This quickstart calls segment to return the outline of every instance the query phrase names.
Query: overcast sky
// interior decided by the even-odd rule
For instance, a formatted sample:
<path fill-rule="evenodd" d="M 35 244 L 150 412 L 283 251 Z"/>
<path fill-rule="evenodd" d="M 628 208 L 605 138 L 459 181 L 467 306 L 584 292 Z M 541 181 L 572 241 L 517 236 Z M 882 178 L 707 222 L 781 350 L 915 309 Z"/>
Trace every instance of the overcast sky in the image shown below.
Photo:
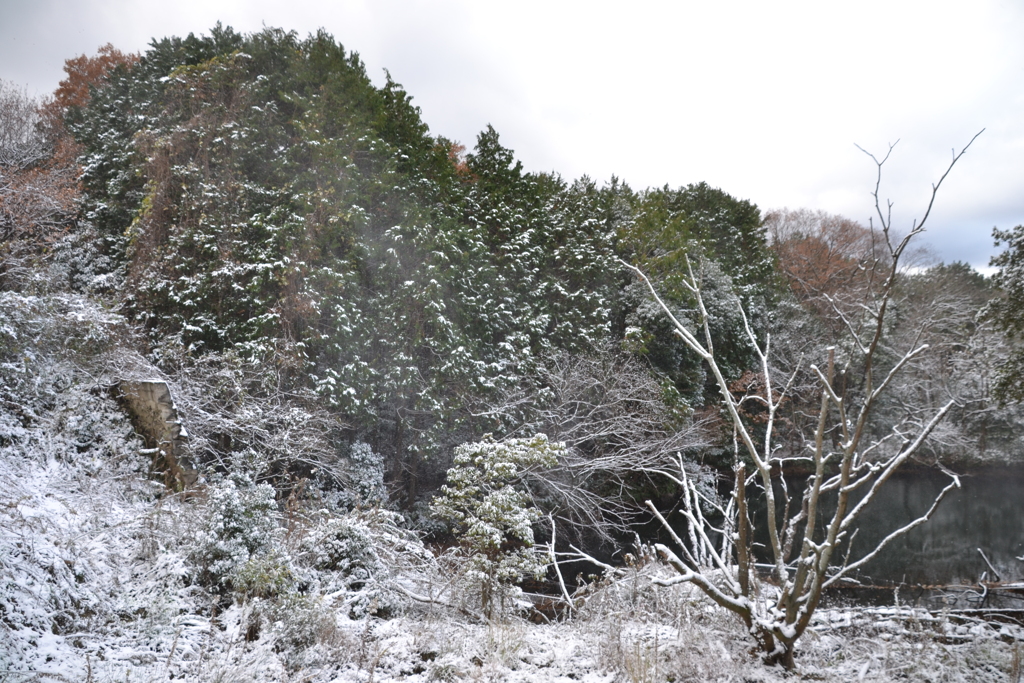
<path fill-rule="evenodd" d="M 883 177 L 882 195 L 894 202 L 897 227 L 909 228 L 951 158 L 978 130 L 986 129 L 941 188 L 926 239 L 941 259 L 985 266 L 994 250 L 990 230 L 1024 224 L 1024 4 L 1018 0 L 805 2 L 724 1 L 598 2 L 443 0 L 424 1 L 290 0 L 0 0 L 0 77 L 39 95 L 51 92 L 63 76 L 63 61 L 109 42 L 123 51 L 142 51 L 153 37 L 205 32 L 218 20 L 246 33 L 271 25 L 307 34 L 321 26 L 362 57 L 374 82 L 383 83 L 385 67 L 412 94 L 432 132 L 473 145 L 477 133 L 490 122 L 529 170 L 557 172 L 569 179 L 586 174 L 602 182 L 616 174 L 635 188 L 705 181 L 764 209 L 809 207 L 866 221 L 871 215 L 875 166 L 854 144 L 881 155 L 899 139 Z"/>

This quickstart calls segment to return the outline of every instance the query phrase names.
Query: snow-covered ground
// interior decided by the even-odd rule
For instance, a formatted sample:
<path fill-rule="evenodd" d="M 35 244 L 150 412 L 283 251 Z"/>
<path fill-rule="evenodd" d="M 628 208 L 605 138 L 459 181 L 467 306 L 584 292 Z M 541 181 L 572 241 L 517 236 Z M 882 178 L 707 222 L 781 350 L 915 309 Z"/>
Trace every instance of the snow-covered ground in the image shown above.
<path fill-rule="evenodd" d="M 647 568 L 628 580 L 594 589 L 585 608 L 572 620 L 540 625 L 512 616 L 500 623 L 482 624 L 444 607 L 411 601 L 395 604 L 391 616 L 352 616 L 350 593 L 317 591 L 229 601 L 192 582 L 189 549 L 202 524 L 209 498 L 168 495 L 146 476 L 144 460 L 125 454 L 102 461 L 62 462 L 56 458 L 34 459 L 7 446 L 0 461 L 0 558 L 3 574 L 0 590 L 0 679 L 79 681 L 433 681 L 456 680 L 535 681 L 772 681 L 786 678 L 779 669 L 764 668 L 752 654 L 739 624 L 696 596 L 650 587 Z M 967 626 L 907 609 L 870 613 L 853 609 L 823 612 L 801 644 L 799 672 L 807 680 L 1007 681 L 1020 670 L 1024 630 L 1015 627 Z"/>

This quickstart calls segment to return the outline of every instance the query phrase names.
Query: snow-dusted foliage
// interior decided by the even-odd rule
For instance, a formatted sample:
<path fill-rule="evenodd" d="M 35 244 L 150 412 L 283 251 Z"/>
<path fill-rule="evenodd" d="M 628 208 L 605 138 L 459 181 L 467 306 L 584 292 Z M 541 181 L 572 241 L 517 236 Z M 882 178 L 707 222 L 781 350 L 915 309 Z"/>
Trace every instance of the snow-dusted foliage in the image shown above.
<path fill-rule="evenodd" d="M 37 266 L 70 226 L 77 210 L 78 190 L 78 170 L 74 161 L 75 149 L 68 136 L 56 134 L 60 127 L 42 103 L 0 79 L 0 289 L 19 288 L 46 290 L 53 286 Z"/>
<path fill-rule="evenodd" d="M 163 485 L 148 478 L 145 457 L 102 458 L 99 468 L 89 460 L 12 457 L 6 450 L 0 463 L 0 664 L 5 676 L 46 675 L 74 680 L 122 680 L 126 675 L 143 680 L 215 680 L 226 668 L 268 681 L 302 669 L 308 675 L 325 667 L 354 667 L 368 623 L 348 620 L 373 614 L 401 614 L 409 601 L 393 582 L 443 583 L 431 570 L 430 554 L 387 514 L 366 512 L 338 516 L 322 513 L 317 521 L 298 518 L 290 528 L 282 527 L 273 501 L 259 486 L 222 485 L 207 495 L 167 495 Z M 196 553 L 197 545 L 219 553 L 233 590 L 223 595 L 223 586 L 195 582 L 207 566 Z M 263 545 L 270 537 L 278 540 L 271 546 Z"/>
<path fill-rule="evenodd" d="M 349 477 L 351 481 L 351 491 L 356 504 L 379 505 L 387 500 L 387 492 L 384 481 L 385 469 L 384 456 L 374 452 L 369 444 L 361 441 L 357 441 L 351 445 L 349 456 Z"/>
<path fill-rule="evenodd" d="M 400 528 L 401 517 L 379 508 L 353 511 L 341 517 L 322 515 L 306 529 L 294 552 L 297 562 L 306 569 L 302 577 L 316 585 L 316 592 L 341 596 L 339 608 L 353 618 L 375 615 L 394 615 L 408 599 L 394 581 L 405 571 L 405 581 L 414 581 L 431 575 L 422 569 L 435 566 L 433 558 L 410 532 Z"/>
<path fill-rule="evenodd" d="M 228 477 L 207 469 L 210 483 L 173 495 L 151 476 L 151 457 L 111 390 L 115 379 L 159 375 L 159 370 L 135 351 L 140 338 L 128 322 L 89 296 L 62 293 L 35 295 L 0 291 L 0 669 L 7 675 L 43 675 L 70 680 L 120 680 L 131 670 L 145 681 L 163 677 L 216 678 L 216 661 L 231 652 L 236 638 L 262 639 L 267 651 L 239 657 L 248 671 L 283 671 L 346 659 L 338 653 L 359 640 L 341 630 L 348 616 L 400 612 L 409 599 L 393 585 L 397 578 L 422 583 L 434 564 L 417 539 L 398 528 L 395 516 L 371 511 L 331 512 L 311 507 L 328 497 L 312 482 L 306 485 L 307 496 L 279 503 L 276 491 L 267 482 L 255 483 L 243 471 L 268 472 L 267 463 L 281 463 L 290 440 L 296 462 L 317 465 L 316 450 L 307 442 L 311 417 L 296 404 L 262 401 L 252 374 L 229 372 L 231 364 L 186 365 L 160 357 L 175 374 L 171 385 L 194 430 L 191 441 L 215 449 L 218 430 L 244 444 L 243 452 L 205 465 L 235 464 L 240 468 Z M 367 492 L 380 491 L 381 465 L 366 446 L 358 446 Z M 340 479 L 327 475 L 322 483 L 337 488 Z M 329 562 L 315 554 L 327 548 Z"/>
<path fill-rule="evenodd" d="M 509 586 L 521 578 L 541 573 L 548 562 L 534 551 L 533 525 L 540 517 L 540 511 L 534 505 L 529 491 L 524 489 L 524 476 L 529 469 L 554 467 L 565 450 L 563 443 L 550 443 L 544 434 L 529 438 L 510 439 L 500 442 L 488 438 L 481 442 L 465 444 L 457 448 L 453 466 L 448 472 L 447 482 L 434 499 L 431 508 L 434 515 L 452 525 L 470 561 L 470 575 L 480 583 L 482 609 L 488 618 L 496 616 L 505 604 Z"/>
<path fill-rule="evenodd" d="M 290 550 L 298 581 L 278 597 L 239 596 L 227 601 L 189 580 L 196 567 L 188 559 L 192 536 L 214 512 L 209 499 L 165 494 L 163 486 L 145 477 L 146 461 L 108 460 L 95 472 L 77 462 L 3 457 L 0 464 L 0 666 L 9 680 L 182 681 L 197 683 L 234 680 L 331 682 L 472 680 L 543 681 L 693 680 L 781 682 L 792 678 L 751 662 L 744 630 L 686 585 L 651 592 L 648 582 L 669 575 L 663 567 L 641 564 L 589 587 L 578 619 L 539 626 L 515 619 L 480 625 L 441 604 L 410 600 L 401 587 L 430 596 L 429 587 L 445 588 L 451 578 L 433 570 L 429 552 L 394 524 L 394 516 L 370 511 L 297 520 L 290 530 L 286 519 L 281 548 Z M 850 608 L 820 611 L 798 660 L 799 673 L 817 681 L 1011 681 L 1024 634 L 1007 625 L 1000 627 L 907 608 L 880 610 Z"/>
<path fill-rule="evenodd" d="M 132 426 L 106 391 L 104 383 L 91 373 L 129 332 L 122 318 L 86 297 L 67 294 L 28 296 L 14 292 L 0 292 L 0 446 L 5 453 L 64 460 L 121 456 L 134 446 Z"/>
<path fill-rule="evenodd" d="M 314 527 L 303 540 L 300 547 L 313 567 L 319 570 L 340 572 L 353 582 L 364 583 L 374 575 L 383 573 L 384 568 L 374 549 L 364 526 L 341 519 L 331 519 Z"/>
<path fill-rule="evenodd" d="M 184 603 L 187 563 L 182 555 L 165 555 L 163 550 L 176 542 L 165 530 L 188 519 L 186 515 L 176 516 L 176 499 L 157 507 L 164 485 L 148 479 L 149 462 L 129 420 L 100 381 L 82 367 L 93 369 L 121 336 L 125 322 L 88 299 L 70 296 L 30 297 L 0 292 L 0 392 L 0 557 L 2 581 L 0 588 L 0 666 L 7 672 L 47 671 L 73 679 L 84 677 L 88 658 L 118 662 L 131 660 L 134 650 L 120 636 L 141 627 L 149 647 L 165 646 L 174 633 L 170 621 Z"/>
<path fill-rule="evenodd" d="M 398 528 L 394 514 L 366 510 L 348 514 L 309 510 L 303 505 L 279 506 L 273 488 L 238 475 L 173 496 L 149 475 L 150 460 L 117 403 L 91 376 L 67 362 L 41 353 L 47 346 L 41 343 L 31 363 L 17 363 L 26 350 L 5 346 L 2 418 L 4 429 L 0 450 L 0 666 L 5 676 L 44 675 L 71 680 L 121 680 L 128 674 L 143 680 L 169 679 L 213 680 L 229 666 L 262 677 L 346 662 L 359 648 L 361 625 L 345 626 L 351 617 L 401 612 L 409 600 L 394 582 L 431 583 L 432 559 L 415 537 Z M 5 309 L 6 340 L 23 339 L 24 326 Z M 51 320 L 33 308 L 36 333 L 64 319 Z M 254 642 L 255 651 L 238 644 Z"/>
<path fill-rule="evenodd" d="M 173 619 L 187 603 L 185 588 L 186 563 L 181 555 L 164 554 L 169 538 L 163 515 L 175 513 L 177 506 L 169 501 L 161 515 L 154 504 L 163 486 L 145 478 L 146 460 L 139 456 L 105 457 L 99 462 L 47 459 L 47 442 L 34 444 L 30 458 L 13 457 L 7 449 L 0 461 L 0 484 L 3 503 L 0 507 L 0 562 L 3 579 L 0 588 L 0 665 L 7 672 L 53 672 L 73 679 L 84 678 L 87 656 L 98 661 L 106 660 L 121 666 L 133 659 L 136 646 L 166 648 L 173 633 Z M 57 435 L 71 436 L 58 428 Z"/>
<path fill-rule="evenodd" d="M 266 571 L 269 557 L 273 555 L 278 537 L 277 509 L 274 489 L 266 483 L 256 484 L 243 475 L 236 475 L 208 488 L 209 504 L 209 515 L 204 526 L 195 536 L 195 545 L 190 558 L 201 570 L 200 581 L 217 589 L 234 589 L 251 593 L 261 565 Z M 273 584 L 278 583 L 279 577 L 268 577 Z"/>
<path fill-rule="evenodd" d="M 1021 402 L 1024 398 L 1021 379 L 1024 375 L 1024 356 L 1021 340 L 1024 335 L 1024 325 L 1021 321 L 1024 304 L 1024 225 L 1019 225 L 1010 230 L 993 229 L 997 247 L 1006 244 L 1006 249 L 993 258 L 990 264 L 999 268 L 994 277 L 994 282 L 1003 295 L 992 301 L 986 313 L 988 318 L 1003 335 L 1012 349 L 1000 371 L 996 388 L 997 393 L 1003 400 Z"/>

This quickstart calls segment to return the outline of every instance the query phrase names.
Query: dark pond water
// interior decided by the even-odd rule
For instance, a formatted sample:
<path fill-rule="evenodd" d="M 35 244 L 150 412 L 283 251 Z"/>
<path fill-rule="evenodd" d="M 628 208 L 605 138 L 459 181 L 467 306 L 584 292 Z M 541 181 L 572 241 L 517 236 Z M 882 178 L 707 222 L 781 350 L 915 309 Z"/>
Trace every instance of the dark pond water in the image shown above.
<path fill-rule="evenodd" d="M 830 588 L 824 597 L 825 604 L 856 604 L 892 605 L 897 598 L 900 604 L 934 608 L 995 608 L 1012 610 L 1024 619 L 1024 588 L 981 586 L 978 581 L 1023 584 L 1024 576 L 1024 542 L 1024 465 L 1014 467 L 988 468 L 961 475 L 961 489 L 948 493 L 930 520 L 887 545 L 874 559 L 849 576 L 860 583 L 854 586 L 847 584 Z M 851 563 L 864 556 L 889 534 L 924 514 L 951 478 L 935 470 L 919 470 L 892 476 L 870 506 L 860 516 L 850 558 Z M 757 563 L 770 562 L 763 498 L 753 485 L 748 491 L 754 527 L 755 554 Z M 825 512 L 819 518 L 819 531 L 834 511 L 835 499 L 821 501 Z M 799 504 L 803 479 L 790 480 L 789 488 L 795 504 Z M 669 514 L 679 534 L 685 538 L 686 532 L 681 514 Z M 649 538 L 656 537 L 671 546 L 671 542 L 652 523 Z M 720 494 L 731 494 L 731 477 L 722 477 Z M 841 562 L 848 549 L 844 541 L 835 562 Z M 979 550 L 983 552 L 999 577 L 995 577 Z M 781 485 L 776 486 L 777 501 L 782 499 Z"/>
<path fill-rule="evenodd" d="M 983 470 L 961 477 L 962 488 L 948 493 L 930 521 L 892 542 L 874 559 L 861 568 L 855 577 L 864 583 L 880 585 L 905 584 L 944 585 L 963 583 L 975 584 L 986 570 L 988 581 L 994 579 L 978 549 L 983 551 L 1003 581 L 1024 581 L 1024 562 L 1015 558 L 1024 556 L 1024 467 Z M 890 479 L 874 502 L 861 514 L 851 556 L 851 562 L 863 556 L 891 532 L 925 513 L 950 479 L 941 473 L 928 470 L 901 474 Z M 754 510 L 756 527 L 765 514 Z M 799 496 L 799 484 L 791 483 L 789 488 Z M 848 551 L 844 543 L 840 556 Z"/>
<path fill-rule="evenodd" d="M 1024 556 L 1024 468 L 1001 468 L 981 471 L 961 477 L 962 489 L 949 492 L 930 521 L 891 543 L 880 555 L 862 568 L 861 575 L 882 582 L 936 585 L 976 582 L 986 570 L 990 581 L 994 579 L 979 551 L 983 551 L 1003 581 L 1024 581 L 1024 562 L 1015 558 Z M 854 557 L 862 555 L 892 531 L 926 512 L 938 494 L 950 481 L 947 476 L 933 472 L 916 472 L 902 475 L 889 481 L 879 497 L 861 517 L 860 530 L 854 544 Z"/>

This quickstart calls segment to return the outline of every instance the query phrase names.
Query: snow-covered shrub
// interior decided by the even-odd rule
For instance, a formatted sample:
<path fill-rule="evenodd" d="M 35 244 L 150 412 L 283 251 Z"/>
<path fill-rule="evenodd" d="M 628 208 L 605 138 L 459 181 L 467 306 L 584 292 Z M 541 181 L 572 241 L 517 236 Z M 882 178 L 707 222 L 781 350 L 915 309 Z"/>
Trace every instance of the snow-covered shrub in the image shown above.
<path fill-rule="evenodd" d="M 382 455 L 374 453 L 370 445 L 361 441 L 358 441 L 351 446 L 349 458 L 351 465 L 350 474 L 352 481 L 352 489 L 357 499 L 356 503 L 373 505 L 383 503 L 387 496 L 387 492 L 384 483 L 384 460 Z"/>
<path fill-rule="evenodd" d="M 280 653 L 287 668 L 292 671 L 306 670 L 353 659 L 361 644 L 357 635 L 341 627 L 337 611 L 331 608 L 330 604 L 319 596 L 311 596 L 291 593 L 277 600 L 257 604 L 258 618 L 272 629 L 269 634 L 274 640 L 274 650 Z"/>
<path fill-rule="evenodd" d="M 255 484 L 245 475 L 236 475 L 210 488 L 209 499 L 209 515 L 205 528 L 199 531 L 191 558 L 199 568 L 199 581 L 218 590 L 244 588 L 249 591 L 262 592 L 254 583 L 261 573 L 258 564 L 247 566 L 253 559 L 272 556 L 278 529 L 274 488 L 265 483 Z M 266 579 L 277 581 L 277 572 L 264 572 Z"/>
<path fill-rule="evenodd" d="M 300 541 L 296 555 L 297 560 L 311 571 L 308 576 L 319 584 L 320 592 L 331 593 L 343 601 L 347 614 L 355 619 L 371 614 L 389 614 L 399 606 L 400 599 L 393 589 L 392 572 L 404 561 L 397 556 L 406 555 L 411 558 L 424 557 L 426 552 L 419 541 L 397 527 L 400 516 L 384 510 L 373 509 L 352 512 L 340 517 L 327 517 L 319 521 Z"/>
<path fill-rule="evenodd" d="M 146 478 L 146 458 L 137 456 L 138 444 L 125 417 L 107 422 L 107 410 L 114 400 L 80 383 L 60 385 L 63 389 L 49 409 L 37 403 L 34 416 L 15 440 L 0 448 L 0 671 L 58 672 L 67 680 L 86 680 L 86 654 L 92 658 L 95 680 L 114 680 L 98 676 L 98 658 L 124 647 L 170 648 L 179 616 L 192 608 L 193 589 L 186 585 L 185 562 L 177 551 L 192 508 L 173 496 L 158 498 L 164 487 Z M 82 453 L 75 448 L 79 426 L 71 417 L 99 412 L 90 429 L 94 430 L 95 444 Z M 38 376 L 51 378 L 56 371 L 41 364 L 34 369 Z M 177 646 L 183 653 L 190 636 L 184 635 Z"/>
<path fill-rule="evenodd" d="M 383 571 L 383 566 L 374 551 L 373 544 L 366 528 L 345 518 L 334 518 L 317 527 L 303 542 L 302 548 L 308 555 L 314 568 L 324 571 L 337 571 L 352 579 L 354 585 L 364 583 L 373 575 Z"/>
<path fill-rule="evenodd" d="M 111 460 L 126 459 L 132 467 L 141 467 L 146 458 L 138 458 L 139 441 L 128 418 L 107 391 L 112 375 L 106 371 L 104 359 L 131 334 L 124 319 L 88 298 L 70 295 L 27 296 L 13 292 L 0 292 L 0 455 L 81 463 L 93 474 Z"/>
<path fill-rule="evenodd" d="M 534 551 L 533 523 L 539 519 L 541 513 L 533 504 L 533 497 L 525 487 L 524 476 L 530 469 L 554 467 L 565 450 L 564 444 L 549 442 L 545 435 L 539 434 L 531 438 L 508 439 L 499 443 L 488 436 L 481 442 L 464 444 L 456 449 L 453 467 L 448 471 L 447 482 L 433 502 L 432 511 L 436 516 L 452 525 L 469 560 L 469 574 L 480 583 L 482 610 L 491 619 L 514 592 L 510 585 L 524 577 L 542 574 L 547 562 Z"/>
<path fill-rule="evenodd" d="M 0 378 L 0 453 L 44 460 L 51 459 L 66 463 L 77 462 L 92 472 L 104 467 L 107 460 L 122 458 L 132 460 L 132 467 L 144 468 L 149 459 L 138 455 L 142 442 L 135 434 L 130 421 L 111 396 L 70 364 L 63 363 L 39 362 L 28 375 L 18 378 L 21 382 L 4 384 L 2 371 Z"/>
<path fill-rule="evenodd" d="M 247 598 L 273 598 L 286 594 L 295 584 L 295 576 L 288 558 L 277 552 L 272 551 L 254 555 L 249 560 L 235 568 L 230 575 L 231 586 L 236 593 Z"/>

